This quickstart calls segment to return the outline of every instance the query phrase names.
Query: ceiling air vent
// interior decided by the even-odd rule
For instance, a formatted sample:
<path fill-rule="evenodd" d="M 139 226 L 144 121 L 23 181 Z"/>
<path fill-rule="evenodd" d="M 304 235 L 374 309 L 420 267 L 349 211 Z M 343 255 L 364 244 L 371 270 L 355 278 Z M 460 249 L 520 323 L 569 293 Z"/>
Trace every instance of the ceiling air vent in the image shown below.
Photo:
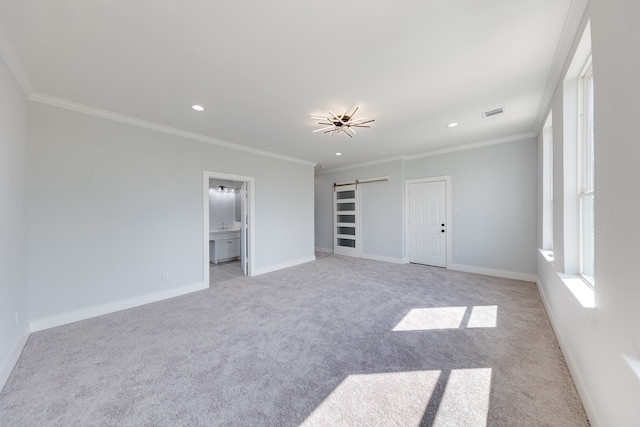
<path fill-rule="evenodd" d="M 504 114 L 504 108 L 499 108 L 491 110 L 482 113 L 483 118 L 488 118 L 503 114 Z"/>

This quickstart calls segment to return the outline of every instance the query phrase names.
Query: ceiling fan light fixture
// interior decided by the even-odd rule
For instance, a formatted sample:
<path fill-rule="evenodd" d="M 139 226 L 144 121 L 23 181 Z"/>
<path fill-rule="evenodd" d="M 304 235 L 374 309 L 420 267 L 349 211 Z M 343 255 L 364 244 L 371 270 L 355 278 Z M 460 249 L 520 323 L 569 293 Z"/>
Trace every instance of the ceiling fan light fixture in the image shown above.
<path fill-rule="evenodd" d="M 343 133 L 351 138 L 356 134 L 354 128 L 369 128 L 368 123 L 374 122 L 375 119 L 366 120 L 361 118 L 355 120 L 354 117 L 359 108 L 357 106 L 349 116 L 346 111 L 339 116 L 335 114 L 330 110 L 329 111 L 330 117 L 325 117 L 311 116 L 309 117 L 315 120 L 322 120 L 317 124 L 325 126 L 325 127 L 311 131 L 314 133 L 319 132 L 328 133 L 331 135 L 336 132 Z"/>

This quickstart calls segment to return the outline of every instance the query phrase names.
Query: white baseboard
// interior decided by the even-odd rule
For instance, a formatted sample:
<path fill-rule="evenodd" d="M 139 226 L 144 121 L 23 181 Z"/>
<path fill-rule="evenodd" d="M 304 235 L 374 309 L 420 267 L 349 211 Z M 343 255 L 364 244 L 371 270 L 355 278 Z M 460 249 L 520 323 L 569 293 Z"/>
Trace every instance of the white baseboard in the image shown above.
<path fill-rule="evenodd" d="M 403 258 L 399 258 L 383 256 L 372 254 L 361 253 L 361 258 L 366 259 L 380 261 L 393 263 L 398 264 L 403 264 L 405 263 Z"/>
<path fill-rule="evenodd" d="M 101 305 L 35 320 L 31 322 L 31 331 L 34 332 L 74 322 L 139 306 L 206 289 L 210 286 L 202 282 L 199 282 L 194 284 L 159 292 Z"/>
<path fill-rule="evenodd" d="M 572 353 L 558 325 L 551 309 L 542 285 L 538 279 L 536 282 L 544 307 L 553 329 L 566 363 L 583 405 L 591 426 L 598 427 L 602 425 L 597 414 L 595 407 L 590 397 L 590 394 L 579 371 Z"/>
<path fill-rule="evenodd" d="M 533 274 L 524 273 L 501 270 L 458 264 L 450 263 L 447 268 L 451 270 L 466 272 L 505 278 L 533 282 L 537 282 L 537 275 Z"/>
<path fill-rule="evenodd" d="M 12 347 L 9 353 L 3 362 L 0 368 L 0 391 L 2 390 L 15 366 L 26 344 L 31 332 L 30 326 L 27 325 Z"/>
<path fill-rule="evenodd" d="M 333 248 L 329 248 L 315 247 L 315 252 L 322 253 L 329 253 L 333 254 Z"/>
<path fill-rule="evenodd" d="M 315 256 L 311 256 L 309 257 L 302 258 L 295 260 L 290 261 L 283 263 L 274 265 L 258 269 L 253 272 L 252 276 L 256 276 L 260 275 L 295 266 L 313 261 L 315 261 Z"/>

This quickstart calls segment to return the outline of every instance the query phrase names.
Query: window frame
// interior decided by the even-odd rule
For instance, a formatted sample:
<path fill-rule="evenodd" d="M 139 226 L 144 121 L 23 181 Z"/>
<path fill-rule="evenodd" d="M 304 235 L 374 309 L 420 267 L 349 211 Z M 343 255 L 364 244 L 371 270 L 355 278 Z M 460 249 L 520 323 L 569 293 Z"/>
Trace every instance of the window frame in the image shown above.
<path fill-rule="evenodd" d="M 542 242 L 542 248 L 552 256 L 553 252 L 553 236 L 554 196 L 553 185 L 554 187 L 553 160 L 554 157 L 553 152 L 554 148 L 553 139 L 553 123 L 552 125 L 553 110 L 550 110 L 543 126 L 542 135 L 543 177 L 542 188 L 543 204 L 543 208 L 542 225 L 543 229 Z"/>
<path fill-rule="evenodd" d="M 594 148 L 595 144 L 594 137 L 594 92 L 592 58 L 590 54 L 579 76 L 579 97 L 578 101 L 579 123 L 577 146 L 578 159 L 578 189 L 577 193 L 578 201 L 578 224 L 579 272 L 583 280 L 591 287 L 595 288 L 595 182 L 594 177 L 595 163 Z M 591 224 L 592 234 L 588 242 L 585 238 L 589 224 Z M 585 212 L 585 206 L 590 206 L 589 212 Z M 590 214 L 590 217 L 585 219 L 585 214 Z"/>

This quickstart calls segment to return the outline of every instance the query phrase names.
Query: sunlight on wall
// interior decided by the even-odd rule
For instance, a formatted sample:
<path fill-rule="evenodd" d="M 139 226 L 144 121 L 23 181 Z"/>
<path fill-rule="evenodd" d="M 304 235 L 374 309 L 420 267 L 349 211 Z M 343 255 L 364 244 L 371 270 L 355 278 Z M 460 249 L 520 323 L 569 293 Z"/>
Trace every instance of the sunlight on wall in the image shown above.
<path fill-rule="evenodd" d="M 492 368 L 480 368 L 478 369 L 464 369 L 452 370 L 433 425 L 434 427 L 455 426 L 486 426 L 489 408 Z"/>
<path fill-rule="evenodd" d="M 439 370 L 432 371 L 422 371 L 349 375 L 310 415 L 301 425 L 305 427 L 316 426 L 338 426 L 342 425 L 349 426 L 359 425 L 364 426 L 419 425 L 441 373 Z"/>
<path fill-rule="evenodd" d="M 498 306 L 474 306 L 472 307 L 451 307 L 429 308 L 421 308 L 411 309 L 407 315 L 393 328 L 393 331 L 411 331 L 426 330 L 447 329 L 496 327 Z M 471 312 L 467 323 L 463 324 L 465 315 L 470 308 Z"/>

